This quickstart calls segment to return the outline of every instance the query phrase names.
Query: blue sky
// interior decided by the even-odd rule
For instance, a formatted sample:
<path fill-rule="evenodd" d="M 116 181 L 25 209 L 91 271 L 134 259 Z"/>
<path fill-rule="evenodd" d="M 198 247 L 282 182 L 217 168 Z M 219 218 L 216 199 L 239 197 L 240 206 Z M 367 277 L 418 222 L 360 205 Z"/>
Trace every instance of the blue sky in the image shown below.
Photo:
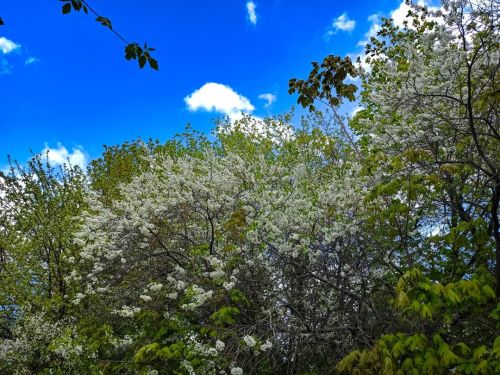
<path fill-rule="evenodd" d="M 188 122 L 194 128 L 208 133 L 213 127 L 213 118 L 226 115 L 233 116 L 242 111 L 261 117 L 284 112 L 295 103 L 295 97 L 287 95 L 288 80 L 293 77 L 303 78 L 309 73 L 311 60 L 320 60 L 328 54 L 355 55 L 363 51 L 359 43 L 376 30 L 382 16 L 401 18 L 406 11 L 399 0 L 362 1 L 310 0 L 215 0 L 211 1 L 127 0 L 88 0 L 89 4 L 101 14 L 110 18 L 115 29 L 131 41 L 146 42 L 158 50 L 153 54 L 161 66 L 158 72 L 148 69 L 140 70 L 135 62 L 126 61 L 123 56 L 123 44 L 108 30 L 94 21 L 95 17 L 81 13 L 61 14 L 61 2 L 54 0 L 2 1 L 0 13 L 6 25 L 0 27 L 0 168 L 5 167 L 7 154 L 22 162 L 34 152 L 50 149 L 56 161 L 71 157 L 74 162 L 83 163 L 100 155 L 103 144 L 111 145 L 138 138 L 157 138 L 163 141 L 183 130 Z"/>

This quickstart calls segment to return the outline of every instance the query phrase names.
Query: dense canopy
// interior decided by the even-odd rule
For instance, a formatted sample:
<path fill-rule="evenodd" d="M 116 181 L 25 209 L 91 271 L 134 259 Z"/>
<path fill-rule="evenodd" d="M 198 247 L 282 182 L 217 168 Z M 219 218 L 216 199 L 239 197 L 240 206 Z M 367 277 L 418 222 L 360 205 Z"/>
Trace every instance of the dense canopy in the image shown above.
<path fill-rule="evenodd" d="M 0 174 L 0 373 L 5 374 L 489 374 L 500 373 L 500 229 L 499 225 L 500 167 L 498 107 L 499 93 L 499 11 L 497 1 L 445 1 L 437 13 L 415 5 L 403 29 L 387 19 L 360 61 L 331 56 L 314 65 L 308 78 L 290 80 L 290 91 L 299 93 L 299 104 L 311 110 L 299 126 L 291 126 L 291 113 L 263 120 L 249 115 L 235 122 L 222 120 L 211 138 L 190 130 L 164 143 L 138 140 L 110 147 L 84 171 L 75 166 L 53 167 L 42 154 L 34 157 L 26 166 L 12 162 L 10 173 Z M 339 106 L 346 100 L 355 100 L 358 94 L 362 110 L 347 120 L 340 115 Z"/>

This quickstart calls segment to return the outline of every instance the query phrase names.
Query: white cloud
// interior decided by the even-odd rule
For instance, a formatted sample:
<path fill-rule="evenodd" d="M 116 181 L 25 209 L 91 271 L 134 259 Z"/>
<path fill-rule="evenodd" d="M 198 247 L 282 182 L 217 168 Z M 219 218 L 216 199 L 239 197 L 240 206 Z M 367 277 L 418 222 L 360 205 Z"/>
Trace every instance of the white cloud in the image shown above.
<path fill-rule="evenodd" d="M 278 98 L 274 95 L 270 93 L 263 93 L 258 96 L 259 99 L 262 99 L 267 101 L 266 105 L 265 103 L 265 108 L 269 108 L 277 99 Z"/>
<path fill-rule="evenodd" d="M 356 24 L 355 20 L 350 19 L 347 14 L 348 13 L 344 13 L 333 20 L 331 25 L 326 32 L 323 37 L 328 41 L 329 41 L 331 37 L 339 32 L 339 31 L 350 32 L 355 28 Z"/>
<path fill-rule="evenodd" d="M 75 166 L 79 166 L 80 168 L 85 169 L 87 162 L 87 158 L 85 154 L 81 149 L 77 148 L 73 148 L 71 154 L 67 149 L 67 148 L 60 143 L 58 143 L 57 148 L 51 148 L 46 144 L 44 149 L 40 153 L 43 157 L 47 157 L 50 164 L 54 166 L 59 165 L 69 164 Z"/>
<path fill-rule="evenodd" d="M 37 63 L 40 61 L 39 59 L 33 56 L 28 56 L 30 57 L 26 58 L 25 62 L 25 66 L 26 66 Z"/>
<path fill-rule="evenodd" d="M 343 14 L 336 18 L 333 23 L 332 26 L 334 29 L 339 30 L 350 32 L 355 28 L 356 22 L 353 20 L 349 19 L 348 15 L 344 12 Z"/>
<path fill-rule="evenodd" d="M 257 15 L 255 9 L 256 11 L 256 4 L 252 1 L 248 1 L 246 4 L 247 14 L 248 12 L 248 17 L 250 21 L 253 25 L 256 25 L 257 21 Z"/>
<path fill-rule="evenodd" d="M 0 51 L 4 54 L 8 54 L 21 46 L 12 41 L 4 37 L 0 37 Z"/>
<path fill-rule="evenodd" d="M 333 20 L 331 25 L 328 29 L 326 33 L 324 34 L 324 38 L 328 41 L 333 35 L 340 31 L 349 32 L 355 29 L 356 24 L 355 20 L 350 19 L 347 14 L 348 13 L 344 13 Z"/>
<path fill-rule="evenodd" d="M 229 117 L 230 122 L 223 125 L 218 131 L 225 132 L 234 130 L 237 127 L 246 134 L 252 134 L 260 136 L 269 136 L 274 139 L 278 139 L 278 133 L 283 134 L 279 137 L 289 137 L 293 135 L 293 130 L 289 125 L 277 124 L 270 126 L 270 124 L 273 120 L 260 118 L 251 114 L 255 108 L 247 98 L 237 93 L 229 86 L 214 82 L 210 82 L 203 85 L 203 86 L 184 98 L 188 110 L 193 111 L 203 110 L 211 112 L 215 112 L 223 114 Z M 259 94 L 259 98 L 267 100 L 268 104 L 276 100 L 275 96 L 269 93 Z"/>
<path fill-rule="evenodd" d="M 248 99 L 234 91 L 231 87 L 218 83 L 210 82 L 205 84 L 200 88 L 184 98 L 185 103 L 190 111 L 194 111 L 203 110 L 211 112 L 217 112 L 229 116 L 232 121 L 234 121 L 242 117 L 241 112 L 250 113 L 255 109 Z"/>

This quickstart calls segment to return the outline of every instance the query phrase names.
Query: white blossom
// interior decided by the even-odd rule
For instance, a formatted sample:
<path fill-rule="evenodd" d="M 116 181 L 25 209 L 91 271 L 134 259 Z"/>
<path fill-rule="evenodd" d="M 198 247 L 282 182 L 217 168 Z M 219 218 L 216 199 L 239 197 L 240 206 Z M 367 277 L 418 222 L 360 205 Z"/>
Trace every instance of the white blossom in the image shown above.
<path fill-rule="evenodd" d="M 256 341 L 252 336 L 248 335 L 247 335 L 243 337 L 243 340 L 248 347 L 254 347 L 256 345 Z"/>

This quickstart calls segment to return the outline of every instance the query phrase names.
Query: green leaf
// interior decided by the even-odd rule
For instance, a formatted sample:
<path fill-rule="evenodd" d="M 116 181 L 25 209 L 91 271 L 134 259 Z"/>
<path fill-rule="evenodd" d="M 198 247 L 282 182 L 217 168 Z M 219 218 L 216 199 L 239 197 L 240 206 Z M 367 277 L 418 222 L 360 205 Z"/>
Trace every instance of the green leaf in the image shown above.
<path fill-rule="evenodd" d="M 437 359 L 434 356 L 428 355 L 424 362 L 422 367 L 423 373 L 428 374 L 434 374 L 438 373 L 439 369 L 439 363 Z"/>
<path fill-rule="evenodd" d="M 408 372 L 414 368 L 413 364 L 413 360 L 412 359 L 408 357 L 403 362 L 401 366 L 401 369 Z"/>
<path fill-rule="evenodd" d="M 148 60 L 149 64 L 152 69 L 157 70 L 159 69 L 157 60 L 154 60 L 156 59 L 150 57 Z"/>
<path fill-rule="evenodd" d="M 82 2 L 79 0 L 72 0 L 71 3 L 72 4 L 74 9 L 77 11 L 79 11 L 80 10 L 82 6 Z"/>
<path fill-rule="evenodd" d="M 239 309 L 229 306 L 223 306 L 217 311 L 213 313 L 210 317 L 210 319 L 216 323 L 217 325 L 234 324 L 235 320 L 233 316 L 239 314 Z"/>
<path fill-rule="evenodd" d="M 453 288 L 453 284 L 448 284 L 445 288 L 444 294 L 449 301 L 453 304 L 460 302 L 461 299 L 460 298 L 455 292 Z"/>
<path fill-rule="evenodd" d="M 477 365 L 475 373 L 478 374 L 484 374 L 484 375 L 493 373 L 489 370 L 488 360 L 483 360 Z"/>
<path fill-rule="evenodd" d="M 69 3 L 65 3 L 67 4 L 64 4 L 62 8 L 62 12 L 63 14 L 67 14 L 71 12 L 71 4 Z"/>
<path fill-rule="evenodd" d="M 428 319 L 432 318 L 432 313 L 430 309 L 428 304 L 422 304 L 421 313 L 421 317 L 424 319 Z"/>
<path fill-rule="evenodd" d="M 142 69 L 145 65 L 147 60 L 146 56 L 142 55 L 143 56 L 140 56 L 138 60 L 139 64 L 139 67 Z"/>
<path fill-rule="evenodd" d="M 391 351 L 391 352 L 394 357 L 400 357 L 404 355 L 405 354 L 405 350 L 404 343 L 401 341 L 397 341 L 399 342 L 396 342 Z"/>
<path fill-rule="evenodd" d="M 129 43 L 125 48 L 125 58 L 128 60 L 137 58 L 138 51 L 138 47 L 137 43 Z"/>
<path fill-rule="evenodd" d="M 443 343 L 443 344 L 439 346 L 438 354 L 441 356 L 441 361 L 444 366 L 448 366 L 453 365 L 459 362 L 460 358 L 454 353 L 452 352 L 447 344 Z"/>
<path fill-rule="evenodd" d="M 475 360 L 479 360 L 485 356 L 488 352 L 488 349 L 483 345 L 480 346 L 474 350 L 473 356 Z"/>
<path fill-rule="evenodd" d="M 469 347 L 464 343 L 462 341 L 454 346 L 455 351 L 459 353 L 462 356 L 468 355 L 468 354 L 470 351 Z"/>
<path fill-rule="evenodd" d="M 400 291 L 398 294 L 397 299 L 397 307 L 402 308 L 403 308 L 409 305 L 410 302 L 408 297 L 406 293 L 404 291 Z"/>
<path fill-rule="evenodd" d="M 355 366 L 359 360 L 361 353 L 359 350 L 354 350 L 347 355 L 339 362 L 336 369 L 342 372 L 350 370 Z"/>
<path fill-rule="evenodd" d="M 107 18 L 102 16 L 98 16 L 96 19 L 96 21 L 100 23 L 102 25 L 106 27 L 107 27 L 112 30 L 112 25 L 111 20 L 110 20 Z"/>
<path fill-rule="evenodd" d="M 482 289 L 483 296 L 484 295 L 489 299 L 490 299 L 494 300 L 496 297 L 495 291 L 488 285 L 484 285 L 481 289 Z"/>
<path fill-rule="evenodd" d="M 159 345 L 158 343 L 152 343 L 142 347 L 138 350 L 134 356 L 134 362 L 142 362 L 146 355 L 150 354 L 155 353 L 158 351 Z"/>

